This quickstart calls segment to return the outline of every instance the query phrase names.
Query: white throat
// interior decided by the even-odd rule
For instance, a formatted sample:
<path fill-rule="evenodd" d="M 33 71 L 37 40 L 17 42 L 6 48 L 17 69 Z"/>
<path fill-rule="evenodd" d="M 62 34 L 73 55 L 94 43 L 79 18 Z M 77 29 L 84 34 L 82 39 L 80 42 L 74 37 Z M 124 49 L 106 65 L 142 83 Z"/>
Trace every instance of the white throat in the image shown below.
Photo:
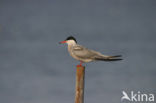
<path fill-rule="evenodd" d="M 68 50 L 70 54 L 71 52 L 72 49 L 71 49 L 75 44 L 76 46 L 76 42 L 73 40 L 68 40 L 67 42 L 68 46 Z"/>

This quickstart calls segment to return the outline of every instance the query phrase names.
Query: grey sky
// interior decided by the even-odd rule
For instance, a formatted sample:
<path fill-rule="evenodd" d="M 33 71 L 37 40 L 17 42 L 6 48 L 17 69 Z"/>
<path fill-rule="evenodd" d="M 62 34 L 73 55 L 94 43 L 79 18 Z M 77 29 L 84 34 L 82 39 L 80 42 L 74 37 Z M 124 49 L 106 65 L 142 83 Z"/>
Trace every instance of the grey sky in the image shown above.
<path fill-rule="evenodd" d="M 68 36 L 72 35 L 77 38 L 78 43 L 87 47 L 101 52 L 108 55 L 115 55 L 122 54 L 124 60 L 119 62 L 94 62 L 85 64 L 86 68 L 85 100 L 86 103 L 121 103 L 120 99 L 122 95 L 122 89 L 128 92 L 133 91 L 140 91 L 144 93 L 156 93 L 156 84 L 155 80 L 156 76 L 156 46 L 155 48 L 156 40 L 156 1 L 152 0 L 81 0 L 77 1 L 73 0 L 0 0 L 0 103 L 70 103 L 74 102 L 75 80 L 76 65 L 80 63 L 70 57 L 67 51 L 67 45 L 59 45 L 58 42 L 63 40 Z"/>

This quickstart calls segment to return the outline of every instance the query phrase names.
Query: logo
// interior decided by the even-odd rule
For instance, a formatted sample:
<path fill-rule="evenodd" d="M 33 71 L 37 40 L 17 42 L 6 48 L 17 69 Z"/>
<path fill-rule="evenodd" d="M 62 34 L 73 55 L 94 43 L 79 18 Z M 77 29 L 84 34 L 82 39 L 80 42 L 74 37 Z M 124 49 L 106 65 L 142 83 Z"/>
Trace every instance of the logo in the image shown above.
<path fill-rule="evenodd" d="M 122 91 L 123 96 L 121 97 L 121 101 L 128 100 L 126 101 L 130 101 L 134 102 L 132 101 L 137 102 L 137 101 L 140 102 L 138 101 L 143 102 L 144 101 L 149 102 L 153 102 L 154 100 L 154 94 L 148 94 L 142 93 L 139 91 L 137 92 L 131 91 L 129 95 L 124 91 Z"/>

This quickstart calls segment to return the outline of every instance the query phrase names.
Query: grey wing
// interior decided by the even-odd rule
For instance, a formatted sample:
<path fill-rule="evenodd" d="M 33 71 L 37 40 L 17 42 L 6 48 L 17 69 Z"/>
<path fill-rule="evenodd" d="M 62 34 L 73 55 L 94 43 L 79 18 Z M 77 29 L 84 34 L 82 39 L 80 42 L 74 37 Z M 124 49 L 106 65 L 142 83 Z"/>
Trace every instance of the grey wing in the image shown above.
<path fill-rule="evenodd" d="M 100 53 L 92 50 L 90 50 L 80 45 L 76 45 L 78 46 L 74 46 L 73 49 L 73 54 L 78 57 L 85 59 L 93 59 L 101 57 L 103 57 L 105 56 Z M 107 57 L 107 56 L 106 55 L 106 57 Z"/>

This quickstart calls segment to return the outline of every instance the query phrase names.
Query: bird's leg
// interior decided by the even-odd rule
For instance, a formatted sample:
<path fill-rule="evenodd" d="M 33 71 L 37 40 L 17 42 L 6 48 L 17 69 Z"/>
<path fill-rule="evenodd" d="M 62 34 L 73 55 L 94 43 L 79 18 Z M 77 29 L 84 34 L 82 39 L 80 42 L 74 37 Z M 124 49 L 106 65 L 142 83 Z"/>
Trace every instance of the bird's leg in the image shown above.
<path fill-rule="evenodd" d="M 81 60 L 79 65 L 76 66 L 78 67 L 82 67 L 83 62 Z"/>

